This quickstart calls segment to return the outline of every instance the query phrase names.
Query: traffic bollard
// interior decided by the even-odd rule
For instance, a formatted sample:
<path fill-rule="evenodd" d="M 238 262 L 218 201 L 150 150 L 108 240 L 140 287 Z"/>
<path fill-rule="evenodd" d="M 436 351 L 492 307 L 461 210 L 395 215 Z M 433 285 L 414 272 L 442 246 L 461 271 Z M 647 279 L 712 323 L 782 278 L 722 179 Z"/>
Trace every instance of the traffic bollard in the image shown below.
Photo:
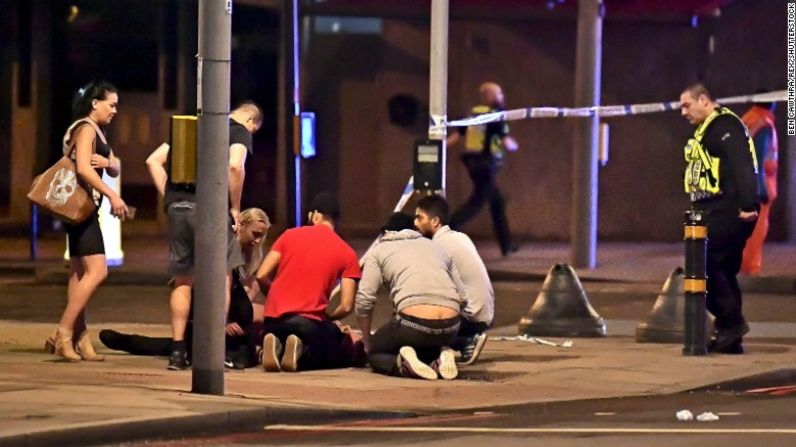
<path fill-rule="evenodd" d="M 684 287 L 685 303 L 685 322 L 683 355 L 690 356 L 700 356 L 707 354 L 706 321 L 706 296 L 707 288 L 706 261 L 708 237 L 708 228 L 700 211 L 690 210 L 685 213 L 684 231 L 685 253 Z"/>

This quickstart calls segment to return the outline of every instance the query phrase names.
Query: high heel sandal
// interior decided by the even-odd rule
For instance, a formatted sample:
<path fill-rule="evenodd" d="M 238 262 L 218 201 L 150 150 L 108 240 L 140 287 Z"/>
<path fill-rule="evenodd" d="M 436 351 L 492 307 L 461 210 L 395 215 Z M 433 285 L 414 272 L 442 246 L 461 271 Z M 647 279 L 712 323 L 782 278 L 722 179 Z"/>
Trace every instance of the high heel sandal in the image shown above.
<path fill-rule="evenodd" d="M 81 359 L 85 361 L 92 361 L 99 362 L 105 360 L 105 356 L 97 354 L 94 349 L 91 340 L 91 338 L 87 330 L 81 333 L 76 344 L 78 354 Z"/>
<path fill-rule="evenodd" d="M 54 341 L 55 354 L 70 362 L 77 362 L 81 360 L 81 357 L 75 352 L 72 341 L 72 331 L 66 331 L 59 328 Z"/>
<path fill-rule="evenodd" d="M 45 352 L 50 354 L 54 354 L 56 350 L 56 345 L 57 329 L 53 334 L 47 337 L 44 343 L 44 350 Z"/>

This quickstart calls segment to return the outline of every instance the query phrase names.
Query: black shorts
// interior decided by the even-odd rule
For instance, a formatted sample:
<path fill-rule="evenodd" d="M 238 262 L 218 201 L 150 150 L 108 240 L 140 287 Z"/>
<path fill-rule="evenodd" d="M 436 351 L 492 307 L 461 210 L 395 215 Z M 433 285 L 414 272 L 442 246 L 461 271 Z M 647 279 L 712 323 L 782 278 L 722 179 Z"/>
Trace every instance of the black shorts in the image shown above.
<path fill-rule="evenodd" d="M 85 221 L 79 224 L 75 225 L 64 223 L 64 227 L 67 233 L 69 253 L 71 258 L 88 256 L 93 255 L 105 255 L 104 242 L 99 222 L 99 215 L 95 213 Z"/>
<path fill-rule="evenodd" d="M 169 205 L 167 209 L 167 217 L 169 248 L 169 273 L 173 275 L 184 276 L 193 274 L 193 270 L 195 259 L 195 238 L 196 216 L 196 202 L 180 201 Z M 244 264 L 239 244 L 230 224 L 228 226 L 227 270 L 230 271 Z"/>

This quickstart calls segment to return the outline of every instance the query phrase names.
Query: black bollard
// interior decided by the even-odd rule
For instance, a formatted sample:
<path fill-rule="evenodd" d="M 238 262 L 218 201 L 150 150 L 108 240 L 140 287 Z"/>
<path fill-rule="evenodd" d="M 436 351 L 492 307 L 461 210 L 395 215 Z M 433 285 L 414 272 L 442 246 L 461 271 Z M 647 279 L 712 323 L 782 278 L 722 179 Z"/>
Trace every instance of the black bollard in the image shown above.
<path fill-rule="evenodd" d="M 683 356 L 700 356 L 707 354 L 706 343 L 706 254 L 708 240 L 707 235 L 708 229 L 700 210 L 690 210 L 685 213 L 684 231 L 685 251 L 684 291 L 685 299 L 685 319 Z"/>

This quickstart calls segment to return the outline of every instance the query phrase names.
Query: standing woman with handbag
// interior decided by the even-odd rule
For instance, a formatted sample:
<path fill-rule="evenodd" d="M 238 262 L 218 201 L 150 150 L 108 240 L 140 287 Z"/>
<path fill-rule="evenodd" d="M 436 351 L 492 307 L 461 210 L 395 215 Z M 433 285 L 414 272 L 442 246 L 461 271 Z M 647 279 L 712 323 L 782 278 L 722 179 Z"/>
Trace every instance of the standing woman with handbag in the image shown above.
<path fill-rule="evenodd" d="M 73 104 L 73 114 L 76 120 L 69 128 L 64 137 L 64 153 L 75 161 L 79 187 L 85 187 L 93 196 L 98 209 L 103 195 L 110 200 L 112 216 L 125 220 L 129 210 L 120 196 L 101 180 L 104 171 L 114 178 L 119 174 L 119 161 L 114 155 L 100 126 L 110 124 L 117 111 L 118 91 L 115 86 L 105 81 L 91 83 L 77 92 Z M 70 258 L 70 273 L 67 292 L 67 303 L 55 333 L 45 344 L 47 350 L 69 361 L 103 361 L 104 357 L 95 353 L 85 323 L 85 309 L 93 293 L 107 275 L 107 269 L 104 243 L 96 211 L 85 221 L 75 224 L 63 223 L 67 233 Z"/>

